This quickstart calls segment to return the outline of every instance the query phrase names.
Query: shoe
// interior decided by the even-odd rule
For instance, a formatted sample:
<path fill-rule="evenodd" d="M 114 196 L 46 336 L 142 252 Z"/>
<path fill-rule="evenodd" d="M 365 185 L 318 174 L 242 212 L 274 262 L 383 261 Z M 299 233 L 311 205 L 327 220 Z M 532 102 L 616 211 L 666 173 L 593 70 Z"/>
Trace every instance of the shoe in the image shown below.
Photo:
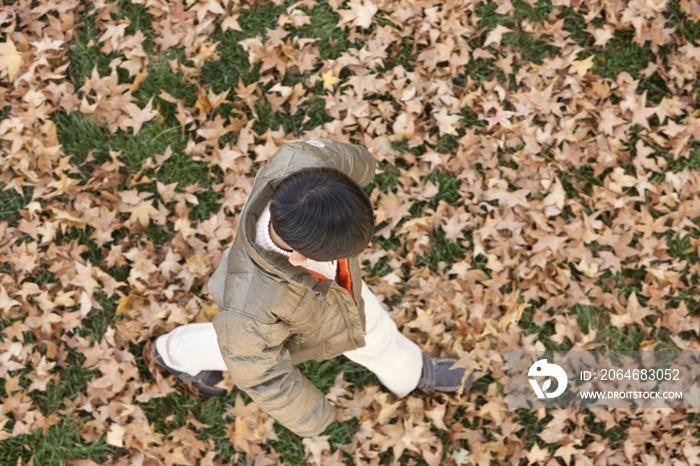
<path fill-rule="evenodd" d="M 152 360 L 185 383 L 190 383 L 196 387 L 200 392 L 206 395 L 211 396 L 225 395 L 228 390 L 214 386 L 223 380 L 223 375 L 222 371 L 200 371 L 195 377 L 189 374 L 184 372 L 177 371 L 167 366 L 158 352 L 156 347 L 156 343 L 154 340 L 150 352 L 150 356 Z"/>
<path fill-rule="evenodd" d="M 463 395 L 470 390 L 472 383 L 472 375 L 471 373 L 463 383 L 466 372 L 465 368 L 458 368 L 450 369 L 459 359 L 443 357 L 434 358 L 426 353 L 422 353 L 423 359 L 423 365 L 422 374 L 418 384 L 417 388 L 422 389 L 451 394 L 457 393 L 461 387 L 464 387 L 462 391 Z"/>

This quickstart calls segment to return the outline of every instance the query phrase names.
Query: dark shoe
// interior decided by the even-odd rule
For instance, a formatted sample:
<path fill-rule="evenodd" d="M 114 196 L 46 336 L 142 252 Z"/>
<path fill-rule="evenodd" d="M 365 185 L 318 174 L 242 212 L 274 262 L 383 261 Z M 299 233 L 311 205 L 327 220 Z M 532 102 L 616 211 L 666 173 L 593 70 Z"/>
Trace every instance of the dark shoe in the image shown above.
<path fill-rule="evenodd" d="M 464 368 L 449 369 L 459 360 L 455 358 L 442 357 L 434 358 L 426 353 L 422 353 L 423 359 L 423 371 L 417 388 L 451 394 L 457 393 L 459 389 L 463 386 L 462 394 L 466 394 L 470 389 L 472 384 L 472 375 L 471 373 L 463 383 L 462 381 L 466 372 Z"/>
<path fill-rule="evenodd" d="M 191 383 L 202 393 L 209 396 L 225 395 L 227 390 L 214 386 L 223 380 L 223 375 L 222 371 L 200 371 L 195 377 L 184 372 L 177 371 L 167 366 L 158 352 L 156 346 L 156 342 L 153 341 L 150 355 L 152 360 L 185 383 Z"/>

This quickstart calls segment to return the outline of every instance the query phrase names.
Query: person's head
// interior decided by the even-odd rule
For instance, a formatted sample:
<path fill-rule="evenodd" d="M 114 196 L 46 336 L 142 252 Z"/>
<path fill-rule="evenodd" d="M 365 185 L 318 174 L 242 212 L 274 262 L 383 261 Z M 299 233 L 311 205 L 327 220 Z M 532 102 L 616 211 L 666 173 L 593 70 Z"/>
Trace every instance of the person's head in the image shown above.
<path fill-rule="evenodd" d="M 272 193 L 272 200 L 270 208 L 272 229 L 288 246 L 303 257 L 317 261 L 328 261 L 357 256 L 365 249 L 371 240 L 374 230 L 374 216 L 371 202 L 358 183 L 339 170 L 327 167 L 319 167 L 300 170 L 284 178 Z"/>

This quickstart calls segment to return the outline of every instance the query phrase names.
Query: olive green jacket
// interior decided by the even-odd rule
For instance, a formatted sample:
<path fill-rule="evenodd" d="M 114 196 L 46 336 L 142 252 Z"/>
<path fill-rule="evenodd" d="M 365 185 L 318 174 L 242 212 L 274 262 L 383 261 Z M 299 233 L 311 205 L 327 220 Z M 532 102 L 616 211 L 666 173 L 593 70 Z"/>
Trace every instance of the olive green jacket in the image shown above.
<path fill-rule="evenodd" d="M 208 290 L 220 309 L 213 322 L 221 352 L 234 383 L 249 395 L 263 411 L 300 436 L 320 435 L 334 419 L 334 409 L 322 393 L 294 365 L 309 359 L 324 360 L 365 345 L 365 318 L 361 290 L 360 266 L 357 256 L 348 260 L 355 302 L 348 291 L 332 279 L 320 281 L 304 268 L 291 265 L 286 257 L 266 250 L 255 243 L 256 223 L 274 189 L 284 177 L 304 168 L 317 167 L 333 167 L 342 171 L 363 186 L 373 179 L 375 162 L 369 151 L 361 146 L 324 139 L 313 140 L 283 145 L 258 172 L 241 214 L 235 240 L 208 283 Z"/>

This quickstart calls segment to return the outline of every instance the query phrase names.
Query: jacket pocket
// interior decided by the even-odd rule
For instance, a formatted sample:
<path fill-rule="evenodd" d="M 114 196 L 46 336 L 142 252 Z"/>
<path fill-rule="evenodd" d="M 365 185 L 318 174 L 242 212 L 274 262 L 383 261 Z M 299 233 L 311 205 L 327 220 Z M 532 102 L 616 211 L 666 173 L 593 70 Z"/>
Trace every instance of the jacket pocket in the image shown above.
<path fill-rule="evenodd" d="M 286 311 L 280 311 L 278 317 L 286 322 L 291 329 L 296 329 L 303 328 L 315 315 L 320 303 L 316 298 L 316 295 L 311 291 L 306 291 L 294 308 Z"/>
<path fill-rule="evenodd" d="M 322 300 L 315 305 L 307 321 L 299 326 L 299 331 L 301 334 L 301 340 L 302 348 L 308 348 L 322 345 L 328 340 L 339 334 L 346 334 L 346 328 L 345 321 L 340 311 L 332 300 Z"/>
<path fill-rule="evenodd" d="M 289 343 L 297 346 L 299 352 L 311 346 L 317 344 L 313 335 L 315 330 L 326 328 L 324 320 L 326 316 L 322 309 L 323 307 L 323 301 L 319 301 L 313 291 L 307 291 L 294 309 L 280 317 L 286 322 L 294 339 Z"/>
<path fill-rule="evenodd" d="M 291 353 L 299 353 L 302 349 L 301 338 L 301 334 L 291 334 L 284 344 L 285 348 Z"/>

